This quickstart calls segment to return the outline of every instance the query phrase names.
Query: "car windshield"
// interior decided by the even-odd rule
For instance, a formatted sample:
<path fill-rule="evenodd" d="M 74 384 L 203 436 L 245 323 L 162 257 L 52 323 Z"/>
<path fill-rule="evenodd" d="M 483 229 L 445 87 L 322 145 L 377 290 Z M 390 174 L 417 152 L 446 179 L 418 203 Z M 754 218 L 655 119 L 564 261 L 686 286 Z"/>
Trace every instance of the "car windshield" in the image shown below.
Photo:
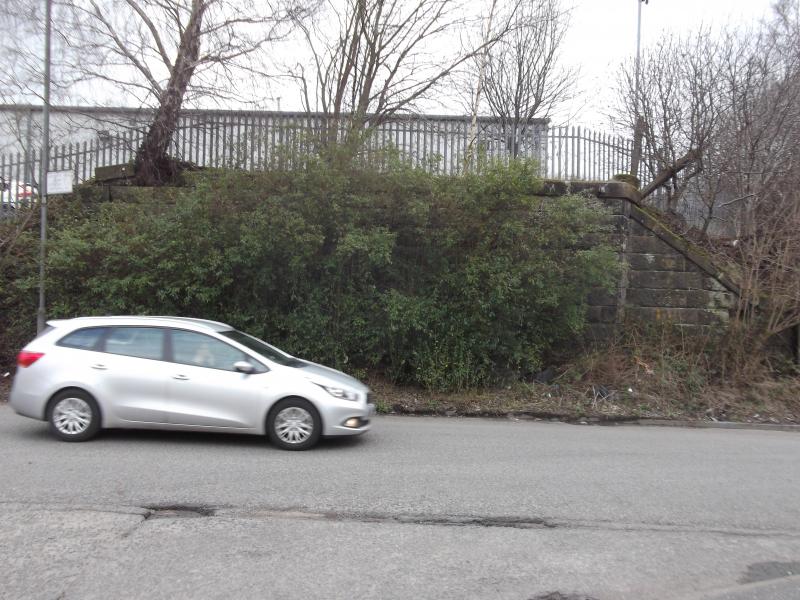
<path fill-rule="evenodd" d="M 237 330 L 221 331 L 220 333 L 225 336 L 237 342 L 278 364 L 285 366 L 294 367 L 301 366 L 303 363 L 297 359 L 270 345 L 252 336 Z"/>

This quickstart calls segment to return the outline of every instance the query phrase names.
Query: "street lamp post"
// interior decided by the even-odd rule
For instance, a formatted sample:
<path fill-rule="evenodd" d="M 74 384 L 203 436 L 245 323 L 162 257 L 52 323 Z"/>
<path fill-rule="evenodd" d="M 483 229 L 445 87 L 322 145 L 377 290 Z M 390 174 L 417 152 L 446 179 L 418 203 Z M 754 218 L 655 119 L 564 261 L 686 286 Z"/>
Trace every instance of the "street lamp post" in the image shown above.
<path fill-rule="evenodd" d="M 45 0 L 46 7 L 45 16 L 45 50 L 44 83 L 43 128 L 43 139 L 41 153 L 41 170 L 39 186 L 40 196 L 40 244 L 39 277 L 39 302 L 37 314 L 37 333 L 41 333 L 45 326 L 46 320 L 45 297 L 45 270 L 47 219 L 47 177 L 49 165 L 49 124 L 50 90 L 51 44 L 51 20 L 52 0 Z"/>
<path fill-rule="evenodd" d="M 641 55 L 640 51 L 641 47 L 641 31 L 642 9 L 642 2 L 647 3 L 646 0 L 637 0 L 638 9 L 637 22 L 636 58 L 635 69 L 636 102 L 637 110 L 638 115 L 638 95 L 640 87 L 640 61 Z"/>
<path fill-rule="evenodd" d="M 640 83 L 641 37 L 642 3 L 647 4 L 650 0 L 637 0 L 638 13 L 637 16 L 637 32 L 636 49 L 635 72 L 634 113 L 633 147 L 631 161 L 631 175 L 638 178 L 638 175 L 642 152 L 643 122 L 639 110 Z"/>

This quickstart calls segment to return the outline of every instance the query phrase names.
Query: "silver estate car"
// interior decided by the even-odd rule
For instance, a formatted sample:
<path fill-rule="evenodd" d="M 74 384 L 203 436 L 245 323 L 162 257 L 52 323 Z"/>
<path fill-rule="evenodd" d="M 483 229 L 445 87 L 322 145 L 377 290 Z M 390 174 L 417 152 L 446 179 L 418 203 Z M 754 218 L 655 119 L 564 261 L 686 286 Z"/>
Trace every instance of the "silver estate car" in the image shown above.
<path fill-rule="evenodd" d="M 314 446 L 321 436 L 357 435 L 368 431 L 374 409 L 367 386 L 337 370 L 296 358 L 262 341 L 222 323 L 198 319 L 171 317 L 86 317 L 48 322 L 48 327 L 19 353 L 9 404 L 19 414 L 48 422 L 50 431 L 61 440 L 86 441 L 103 428 L 137 428 L 266 434 L 274 444 L 283 449 L 302 450 Z"/>

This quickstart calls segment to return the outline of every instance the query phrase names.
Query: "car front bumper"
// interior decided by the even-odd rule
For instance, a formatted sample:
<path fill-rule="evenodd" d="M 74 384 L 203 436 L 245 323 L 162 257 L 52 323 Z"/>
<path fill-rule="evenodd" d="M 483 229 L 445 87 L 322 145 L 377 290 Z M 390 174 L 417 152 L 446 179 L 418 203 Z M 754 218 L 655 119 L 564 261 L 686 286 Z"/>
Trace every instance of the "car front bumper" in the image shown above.
<path fill-rule="evenodd" d="M 371 428 L 371 418 L 376 412 L 375 405 L 370 403 L 365 405 L 342 407 L 338 407 L 327 415 L 326 424 L 323 435 L 328 436 L 350 436 L 363 434 Z"/>

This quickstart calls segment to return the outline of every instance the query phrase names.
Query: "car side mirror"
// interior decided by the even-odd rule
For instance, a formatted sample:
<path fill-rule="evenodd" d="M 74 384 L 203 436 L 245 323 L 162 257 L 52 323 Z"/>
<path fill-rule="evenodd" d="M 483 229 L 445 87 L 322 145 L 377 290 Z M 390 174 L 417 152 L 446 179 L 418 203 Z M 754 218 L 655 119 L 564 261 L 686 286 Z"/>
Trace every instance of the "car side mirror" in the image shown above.
<path fill-rule="evenodd" d="M 248 362 L 244 361 L 238 361 L 234 363 L 233 367 L 235 371 L 246 374 L 250 374 L 254 372 L 255 368 L 253 365 Z"/>

